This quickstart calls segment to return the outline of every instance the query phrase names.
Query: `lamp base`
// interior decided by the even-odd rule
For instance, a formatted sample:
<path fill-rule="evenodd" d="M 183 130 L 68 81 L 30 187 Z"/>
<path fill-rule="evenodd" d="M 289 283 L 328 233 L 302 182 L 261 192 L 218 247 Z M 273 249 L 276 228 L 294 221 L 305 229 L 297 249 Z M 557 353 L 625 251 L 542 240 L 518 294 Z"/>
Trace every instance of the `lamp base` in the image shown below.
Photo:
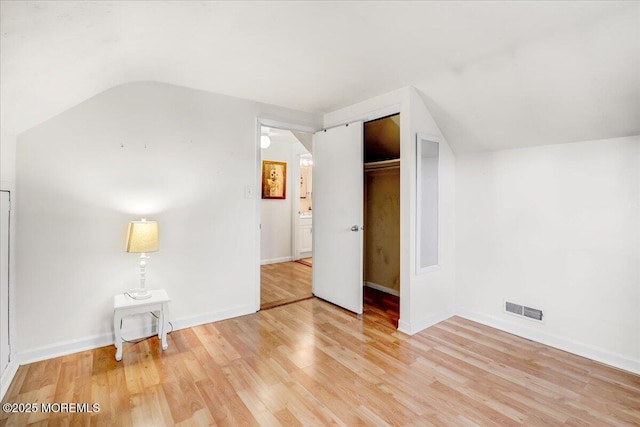
<path fill-rule="evenodd" d="M 150 298 L 152 296 L 148 289 L 142 288 L 135 288 L 137 289 L 133 289 L 129 290 L 128 295 L 132 298 L 137 300 L 141 300 Z"/>

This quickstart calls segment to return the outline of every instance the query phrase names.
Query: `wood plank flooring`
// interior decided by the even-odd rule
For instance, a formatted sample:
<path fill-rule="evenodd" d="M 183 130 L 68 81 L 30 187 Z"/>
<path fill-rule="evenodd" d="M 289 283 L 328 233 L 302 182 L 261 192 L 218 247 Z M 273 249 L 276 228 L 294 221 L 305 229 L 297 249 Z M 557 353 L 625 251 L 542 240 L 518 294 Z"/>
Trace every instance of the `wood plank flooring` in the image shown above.
<path fill-rule="evenodd" d="M 3 402 L 56 402 L 99 403 L 101 412 L 89 414 L 41 413 L 0 415 L 1 426 L 101 425 L 110 426 L 188 426 L 213 425 L 236 426 L 320 425 L 483 426 L 631 426 L 640 424 L 640 377 L 456 317 L 452 318 L 411 337 L 396 331 L 385 308 L 367 307 L 361 318 L 314 298 L 246 316 L 177 331 L 168 335 L 169 350 L 162 352 L 155 337 L 136 344 L 124 344 L 123 362 L 115 362 L 113 345 L 20 367 Z"/>
<path fill-rule="evenodd" d="M 296 262 L 312 267 L 313 263 L 313 258 L 311 257 L 307 258 L 304 258 L 296 260 Z"/>
<path fill-rule="evenodd" d="M 311 283 L 312 267 L 296 262 L 286 262 L 282 263 L 261 265 L 261 310 L 264 310 L 312 297 Z"/>
<path fill-rule="evenodd" d="M 367 286 L 365 286 L 363 294 L 364 298 L 363 299 L 364 305 L 363 309 L 365 315 L 374 314 L 378 322 L 389 323 L 392 327 L 397 329 L 399 318 L 399 297 L 389 294 Z"/>

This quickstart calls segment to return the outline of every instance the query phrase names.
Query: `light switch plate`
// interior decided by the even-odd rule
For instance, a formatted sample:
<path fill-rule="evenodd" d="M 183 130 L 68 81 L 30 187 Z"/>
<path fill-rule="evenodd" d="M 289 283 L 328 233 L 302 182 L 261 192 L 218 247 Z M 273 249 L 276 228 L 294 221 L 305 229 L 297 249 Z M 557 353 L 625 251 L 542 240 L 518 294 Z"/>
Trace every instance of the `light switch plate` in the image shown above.
<path fill-rule="evenodd" d="M 254 197 L 254 187 L 252 186 L 245 186 L 245 192 L 244 190 L 245 198 L 248 199 L 253 199 Z"/>

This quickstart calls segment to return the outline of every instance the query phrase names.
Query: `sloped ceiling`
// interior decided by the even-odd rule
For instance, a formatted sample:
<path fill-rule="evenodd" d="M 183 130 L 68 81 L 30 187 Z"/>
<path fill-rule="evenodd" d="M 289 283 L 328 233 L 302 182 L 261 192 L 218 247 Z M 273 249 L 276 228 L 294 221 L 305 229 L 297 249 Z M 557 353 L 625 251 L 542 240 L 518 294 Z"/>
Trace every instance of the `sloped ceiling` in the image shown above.
<path fill-rule="evenodd" d="M 399 114 L 376 120 L 365 122 L 363 132 L 363 159 L 365 163 L 384 161 L 389 160 L 400 159 L 400 125 Z"/>
<path fill-rule="evenodd" d="M 16 135 L 111 87 L 134 81 L 159 81 L 322 114 L 406 85 L 416 86 L 456 153 L 640 134 L 640 2 L 522 2 L 222 2 L 54 1 L 32 2 L 2 1 L 0 7 L 0 126 Z"/>

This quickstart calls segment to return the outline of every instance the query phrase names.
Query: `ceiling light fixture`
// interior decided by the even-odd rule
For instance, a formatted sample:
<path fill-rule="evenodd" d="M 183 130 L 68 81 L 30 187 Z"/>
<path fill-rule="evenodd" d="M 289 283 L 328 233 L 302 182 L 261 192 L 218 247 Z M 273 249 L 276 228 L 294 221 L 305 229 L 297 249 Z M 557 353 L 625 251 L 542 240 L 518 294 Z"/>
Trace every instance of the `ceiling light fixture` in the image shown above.
<path fill-rule="evenodd" d="M 270 146 L 271 142 L 271 138 L 267 135 L 263 134 L 264 135 L 261 135 L 260 144 L 262 149 L 267 148 Z"/>

